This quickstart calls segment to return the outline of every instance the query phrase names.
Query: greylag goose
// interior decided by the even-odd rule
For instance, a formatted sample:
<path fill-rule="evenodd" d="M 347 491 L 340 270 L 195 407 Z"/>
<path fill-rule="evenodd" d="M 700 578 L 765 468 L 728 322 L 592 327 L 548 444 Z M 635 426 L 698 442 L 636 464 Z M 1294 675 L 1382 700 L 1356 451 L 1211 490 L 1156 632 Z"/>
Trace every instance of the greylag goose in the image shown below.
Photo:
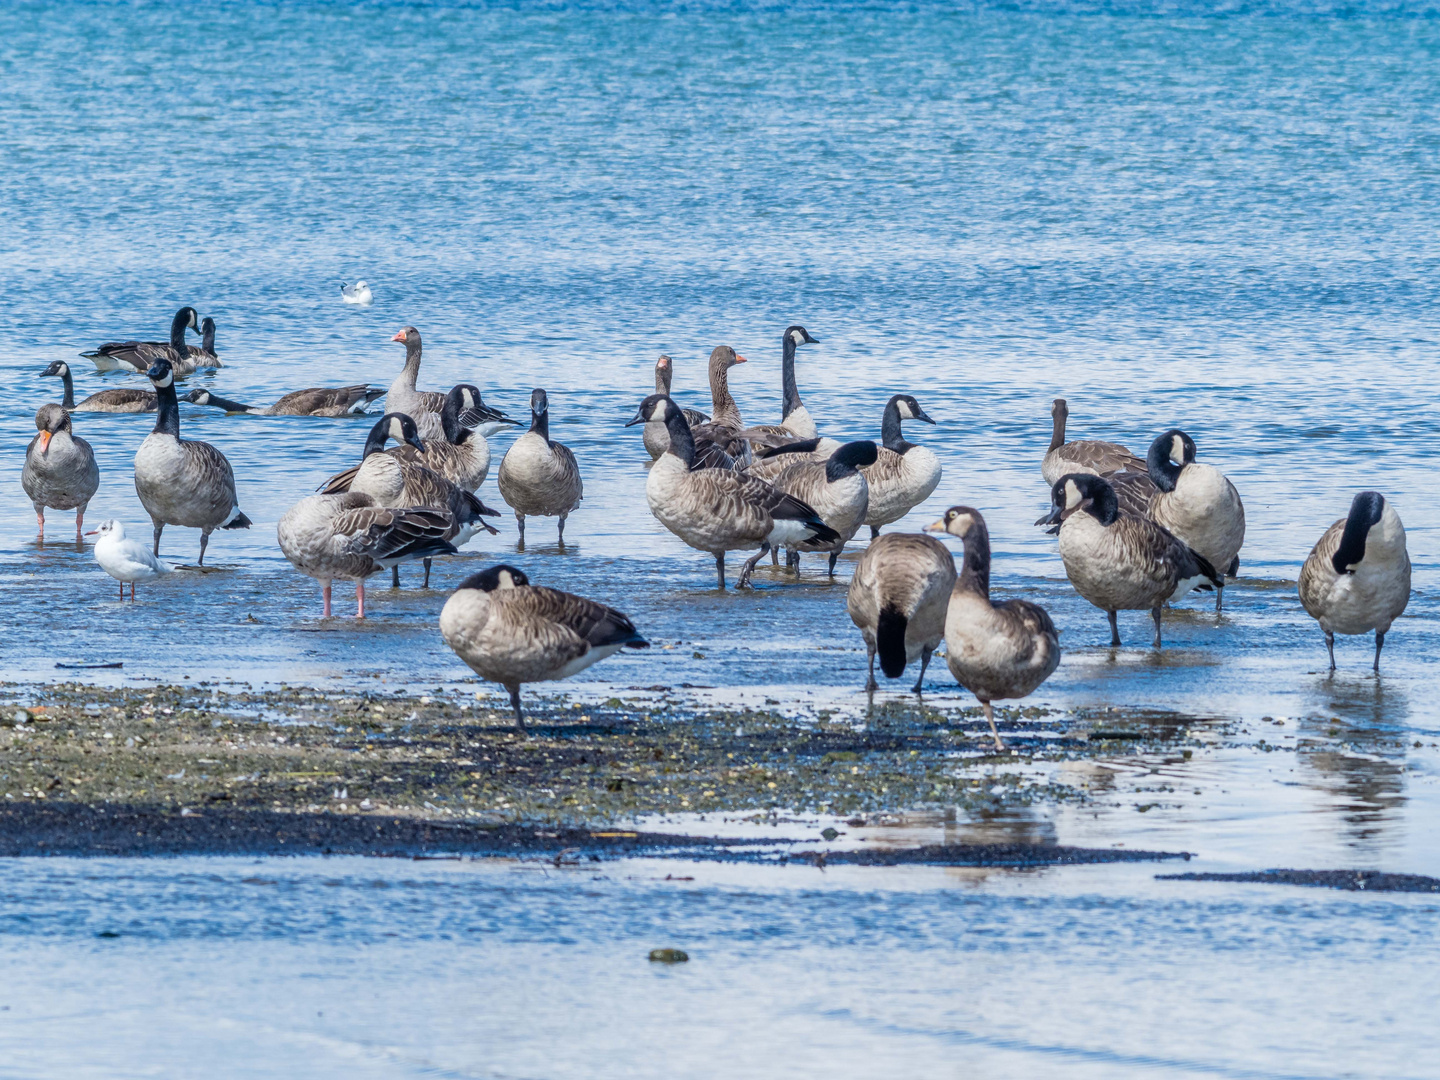
<path fill-rule="evenodd" d="M 1062 476 L 1073 473 L 1103 475 L 1124 469 L 1141 473 L 1146 472 L 1146 463 L 1121 444 L 1095 440 L 1083 440 L 1069 443 L 1065 442 L 1068 405 L 1064 398 L 1056 398 L 1052 405 L 1052 440 L 1042 463 L 1042 474 L 1047 484 L 1054 485 Z"/>
<path fill-rule="evenodd" d="M 221 409 L 228 413 L 270 416 L 342 417 L 365 414 L 368 405 L 386 393 L 384 389 L 359 384 L 353 386 L 334 388 L 314 388 L 292 392 L 285 395 L 272 405 L 263 407 L 250 406 L 217 395 L 206 389 L 193 389 L 185 399 L 194 404 Z"/>
<path fill-rule="evenodd" d="M 1161 648 L 1161 612 L 1164 602 L 1177 600 L 1197 586 L 1222 584 L 1218 573 L 1208 561 L 1160 525 L 1146 518 L 1120 514 L 1112 486 L 1102 477 L 1080 473 L 1063 476 L 1052 488 L 1052 511 L 1047 521 L 1061 525 L 1058 544 L 1068 578 L 1085 600 L 1107 612 L 1111 631 L 1111 647 L 1120 647 L 1117 610 L 1151 610 L 1155 628 L 1154 647 Z"/>
<path fill-rule="evenodd" d="M 702 467 L 727 468 L 734 464 L 747 465 L 752 458 L 750 445 L 741 433 L 744 427 L 739 410 L 728 388 L 728 372 L 731 367 L 748 362 L 731 347 L 722 345 L 713 350 L 707 365 L 712 397 L 712 412 L 710 421 L 691 425 L 693 443 Z M 718 449 L 723 458 L 709 450 L 712 446 Z"/>
<path fill-rule="evenodd" d="M 900 678 L 910 662 L 921 660 L 920 674 L 912 690 L 920 694 L 931 656 L 944 637 L 947 607 L 956 576 L 953 557 L 941 542 L 919 534 L 893 533 L 879 537 L 868 546 L 857 563 L 847 594 L 847 611 L 866 642 L 869 662 L 866 690 L 872 693 L 878 688 L 873 668 L 878 653 L 883 672 L 890 679 Z"/>
<path fill-rule="evenodd" d="M 524 572 L 503 563 L 468 577 L 445 603 L 438 622 L 445 642 L 472 670 L 485 679 L 502 684 L 508 691 L 518 727 L 526 729 L 519 692 L 524 683 L 565 679 L 624 648 L 642 649 L 650 646 L 624 614 L 605 605 L 570 593 L 531 584 Z"/>
<path fill-rule="evenodd" d="M 386 413 L 409 415 L 414 420 L 421 437 L 427 440 L 445 438 L 440 417 L 445 401 L 445 395 L 436 392 L 416 390 L 416 386 L 422 357 L 422 344 L 420 332 L 414 326 L 406 326 L 396 333 L 391 340 L 406 345 L 406 360 L 401 372 L 389 387 L 384 406 Z"/>
<path fill-rule="evenodd" d="M 373 427 L 367 438 L 361 464 L 349 481 L 348 491 L 369 496 L 377 506 L 393 509 L 420 507 L 441 508 L 449 513 L 451 524 L 443 538 L 459 549 L 478 531 L 483 529 L 493 535 L 499 532 L 483 520 L 483 516 L 499 516 L 499 512 L 486 506 L 473 494 L 424 466 L 383 453 L 388 439 L 411 446 L 423 454 L 427 446 L 419 438 L 414 420 L 405 414 L 386 413 Z M 432 558 L 423 557 L 426 573 L 423 588 L 428 588 Z M 399 587 L 398 565 L 392 568 L 392 586 Z M 328 482 L 321 493 L 334 494 Z"/>
<path fill-rule="evenodd" d="M 658 458 L 668 446 L 668 434 L 663 423 L 658 421 L 644 425 L 642 431 L 644 444 L 652 459 Z M 673 361 L 669 355 L 662 354 L 658 359 L 655 368 L 655 393 L 670 396 L 673 372 Z M 682 413 L 691 426 L 708 423 L 710 419 L 709 415 L 690 409 L 682 409 Z"/>
<path fill-rule="evenodd" d="M 1375 631 L 1374 671 L 1378 673 L 1383 641 L 1394 620 L 1404 612 L 1410 595 L 1411 569 L 1403 524 L 1392 505 L 1379 492 L 1367 491 L 1355 495 L 1348 516 L 1332 524 L 1317 542 L 1302 567 L 1297 588 L 1304 609 L 1319 622 L 1327 644 L 1330 670 L 1335 670 L 1334 634 L 1357 635 Z"/>
<path fill-rule="evenodd" d="M 140 413 L 156 411 L 157 398 L 153 391 L 128 388 L 118 388 L 103 390 L 89 396 L 76 405 L 74 396 L 72 371 L 67 362 L 57 360 L 53 362 L 41 373 L 42 377 L 61 377 L 64 389 L 62 407 L 71 412 Z"/>
<path fill-rule="evenodd" d="M 248 529 L 253 522 L 238 507 L 233 471 L 224 454 L 206 442 L 181 440 L 179 409 L 170 362 L 163 357 L 156 360 L 146 372 L 157 393 L 157 420 L 152 433 L 145 438 L 135 457 L 134 476 L 137 493 L 154 526 L 154 554 L 158 555 L 161 534 L 166 524 L 202 529 L 199 560 L 201 566 L 212 530 Z"/>
<path fill-rule="evenodd" d="M 870 526 L 872 539 L 878 536 L 881 527 L 899 520 L 930 496 L 941 481 L 942 467 L 939 458 L 929 449 L 909 442 L 902 435 L 903 420 L 916 420 L 934 425 L 935 421 L 926 414 L 912 395 L 896 394 L 887 402 L 882 419 L 882 447 L 874 464 L 863 468 L 870 490 L 869 506 L 864 524 Z"/>
<path fill-rule="evenodd" d="M 277 525 L 277 538 L 282 552 L 296 569 L 322 583 L 323 618 L 331 618 L 331 592 L 333 580 L 355 581 L 358 618 L 365 618 L 364 579 L 386 568 L 394 570 L 403 562 L 456 553 L 456 548 L 445 539 L 453 527 L 450 512 L 433 507 L 389 508 L 379 506 L 370 496 L 357 492 L 307 496 L 286 512 Z"/>
<path fill-rule="evenodd" d="M 27 447 L 21 478 L 22 486 L 35 508 L 40 538 L 44 538 L 45 508 L 76 511 L 76 540 L 82 540 L 84 512 L 99 486 L 99 472 L 94 453 L 88 441 L 74 435 L 69 414 L 59 405 L 51 403 L 41 407 L 34 416 L 37 433 Z"/>
<path fill-rule="evenodd" d="M 823 462 L 807 460 L 804 455 L 767 480 L 777 489 L 793 496 L 814 509 L 827 526 L 837 533 L 838 539 L 829 543 L 812 543 L 790 548 L 786 565 L 798 568 L 800 551 L 824 551 L 829 553 L 828 574 L 834 576 L 836 563 L 846 544 L 856 534 L 868 511 L 869 485 L 860 469 L 877 461 L 877 447 L 872 441 L 857 441 L 842 445 Z"/>
<path fill-rule="evenodd" d="M 148 582 L 173 571 L 173 567 L 160 559 L 141 543 L 127 537 L 123 525 L 117 520 L 111 519 L 103 522 L 86 535 L 99 537 L 94 546 L 93 553 L 96 561 L 106 573 L 119 582 L 120 600 L 124 600 L 124 585 L 130 583 L 131 600 L 135 600 L 135 583 Z"/>
<path fill-rule="evenodd" d="M 724 552 L 759 545 L 759 551 L 746 562 L 735 585 L 745 588 L 756 563 L 773 546 L 799 546 L 813 542 L 834 543 L 840 535 L 824 523 L 813 508 L 762 480 L 729 470 L 696 467 L 692 432 L 676 404 L 665 395 L 652 395 L 643 400 L 636 415 L 627 426 L 664 418 L 669 436 L 669 449 L 651 466 L 646 487 L 648 505 L 657 519 L 689 546 L 714 555 L 720 589 L 725 589 Z"/>
<path fill-rule="evenodd" d="M 927 527 L 928 532 L 941 532 L 960 538 L 964 543 L 962 571 L 954 583 L 945 620 L 946 660 L 953 677 L 980 701 L 997 748 L 1004 748 L 993 717 L 992 700 L 1026 698 L 1055 671 L 1061 656 L 1058 633 L 1049 614 L 1040 606 L 1018 598 L 993 604 L 990 598 L 991 548 L 986 523 L 979 511 L 963 505 L 949 508 L 943 518 Z"/>
<path fill-rule="evenodd" d="M 341 288 L 342 302 L 352 305 L 367 306 L 373 304 L 373 293 L 365 280 L 359 280 L 352 286 L 342 282 Z"/>
<path fill-rule="evenodd" d="M 201 368 L 221 366 L 217 357 L 187 345 L 185 339 L 186 330 L 200 330 L 199 316 L 194 308 L 186 306 L 179 309 L 173 319 L 169 343 L 132 341 L 107 343 L 92 351 L 80 354 L 94 362 L 97 370 L 102 372 L 116 370 L 146 373 L 155 360 L 162 359 L 169 361 L 173 378 L 185 378 Z"/>
<path fill-rule="evenodd" d="M 532 422 L 530 430 L 515 440 L 502 459 L 497 475 L 497 486 L 504 501 L 514 510 L 519 533 L 519 543 L 524 544 L 525 516 L 558 516 L 559 543 L 563 545 L 563 532 L 567 516 L 579 506 L 583 496 L 583 486 L 577 462 L 569 448 L 549 438 L 548 399 L 545 390 L 536 388 L 531 395 Z"/>

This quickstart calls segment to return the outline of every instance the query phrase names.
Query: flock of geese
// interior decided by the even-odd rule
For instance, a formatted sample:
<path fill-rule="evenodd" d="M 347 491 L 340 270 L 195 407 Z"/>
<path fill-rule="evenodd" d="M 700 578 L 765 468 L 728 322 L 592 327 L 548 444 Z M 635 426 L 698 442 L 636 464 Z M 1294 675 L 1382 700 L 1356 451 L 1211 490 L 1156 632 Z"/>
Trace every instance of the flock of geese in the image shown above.
<path fill-rule="evenodd" d="M 989 531 L 980 510 L 955 505 L 922 533 L 879 533 L 932 495 L 942 478 L 940 458 L 904 437 L 904 422 L 935 423 L 911 394 L 891 395 L 881 417 L 881 441 L 840 442 L 822 435 L 800 398 L 795 375 L 796 350 L 818 340 L 797 324 L 781 335 L 782 412 L 779 424 L 747 425 L 729 391 L 729 372 L 747 359 L 723 344 L 708 359 L 711 412 L 682 409 L 671 396 L 674 361 L 663 354 L 655 366 L 655 387 L 626 426 L 640 425 L 651 460 L 645 492 L 653 516 L 685 544 L 714 558 L 719 588 L 726 588 L 726 552 L 749 551 L 735 584 L 744 588 L 767 552 L 797 574 L 803 553 L 826 555 L 831 576 L 846 545 L 867 525 L 870 539 L 848 586 L 847 607 L 870 656 L 867 691 L 876 690 L 875 660 L 891 680 L 919 661 L 918 694 L 934 652 L 944 640 L 949 671 L 980 701 L 998 746 L 991 702 L 1028 696 L 1057 668 L 1061 653 L 1056 627 L 1044 608 L 1022 599 L 991 600 Z M 405 346 L 405 364 L 387 391 L 366 385 L 298 390 L 265 407 L 251 407 L 201 389 L 184 400 L 234 413 L 336 417 L 362 414 L 383 395 L 385 411 L 368 433 L 360 460 L 290 508 L 277 523 L 279 548 L 296 569 L 321 583 L 324 617 L 330 617 L 333 581 L 355 582 L 358 617 L 365 617 L 365 579 L 388 568 L 397 588 L 401 563 L 422 561 L 428 589 L 432 559 L 453 553 L 500 514 L 477 496 L 492 466 L 488 438 L 517 422 L 484 402 L 480 388 L 465 382 L 443 393 L 418 389 L 423 344 L 418 330 L 408 325 L 391 339 Z M 1160 649 L 1162 608 L 1196 589 L 1214 589 L 1219 613 L 1226 580 L 1238 574 L 1246 518 L 1239 492 L 1220 471 L 1198 460 L 1194 439 L 1176 428 L 1157 435 L 1142 458 L 1118 443 L 1066 440 L 1067 404 L 1055 400 L 1051 443 L 1040 464 L 1053 507 L 1039 523 L 1055 533 L 1068 578 L 1081 596 L 1108 615 L 1112 646 L 1120 646 L 1117 611 L 1150 610 Z M 144 372 L 152 389 L 105 389 L 76 403 L 70 365 L 56 360 L 42 374 L 63 380 L 63 402 L 40 407 L 21 478 L 43 534 L 45 509 L 75 510 L 77 539 L 101 477 L 92 449 L 72 428 L 73 413 L 156 413 L 154 427 L 135 451 L 134 486 L 154 528 L 151 547 L 126 537 L 123 525 L 109 520 L 94 530 L 96 560 L 123 588 L 173 570 L 158 555 L 165 525 L 200 529 L 200 566 L 212 532 L 251 527 L 239 504 L 232 466 L 214 445 L 181 438 L 176 380 L 222 363 L 214 351 L 214 322 L 187 305 L 175 314 L 169 342 L 114 342 L 84 354 L 102 371 Z M 500 564 L 467 578 L 445 603 L 438 622 L 445 641 L 478 675 L 506 686 L 522 728 L 521 684 L 568 677 L 619 650 L 648 645 L 625 615 L 596 601 L 532 584 L 519 568 Z M 1333 635 L 1375 633 L 1375 671 L 1387 631 L 1409 602 L 1410 568 L 1403 525 L 1391 503 L 1369 490 L 1319 539 L 1300 572 L 1299 599 L 1323 630 L 1334 670 Z M 580 466 L 570 449 L 550 438 L 548 394 L 533 390 L 530 425 L 505 452 L 495 477 L 500 496 L 514 513 L 522 546 L 527 517 L 555 518 L 562 545 L 566 519 L 584 498 Z M 928 533 L 953 536 L 964 546 L 960 572 L 948 548 Z"/>

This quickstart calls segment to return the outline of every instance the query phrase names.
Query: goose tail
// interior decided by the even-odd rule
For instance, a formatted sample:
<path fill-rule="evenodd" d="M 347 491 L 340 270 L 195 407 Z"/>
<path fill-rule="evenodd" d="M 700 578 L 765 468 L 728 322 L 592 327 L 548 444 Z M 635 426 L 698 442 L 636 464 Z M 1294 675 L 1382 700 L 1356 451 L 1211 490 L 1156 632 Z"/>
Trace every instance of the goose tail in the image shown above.
<path fill-rule="evenodd" d="M 895 679 L 902 675 L 906 666 L 905 636 L 908 623 L 907 615 L 892 606 L 887 605 L 879 612 L 876 633 L 877 650 L 883 672 L 888 678 Z"/>
<path fill-rule="evenodd" d="M 232 517 L 220 527 L 224 530 L 248 529 L 252 526 L 253 522 L 242 512 L 236 507 Z"/>

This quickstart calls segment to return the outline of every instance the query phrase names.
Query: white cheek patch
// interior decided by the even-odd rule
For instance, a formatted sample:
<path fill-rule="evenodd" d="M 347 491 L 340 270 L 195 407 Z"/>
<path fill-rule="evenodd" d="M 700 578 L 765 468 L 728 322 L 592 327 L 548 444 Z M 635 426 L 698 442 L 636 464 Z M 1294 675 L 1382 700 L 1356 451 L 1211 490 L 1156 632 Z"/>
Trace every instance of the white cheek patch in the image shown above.
<path fill-rule="evenodd" d="M 403 426 L 399 420 L 392 420 L 390 427 L 390 437 L 399 442 L 404 442 Z"/>
<path fill-rule="evenodd" d="M 1183 440 L 1177 435 L 1172 438 L 1172 444 L 1170 456 L 1173 461 L 1178 464 L 1184 464 L 1185 460 L 1185 450 Z"/>
<path fill-rule="evenodd" d="M 501 571 L 498 576 L 498 588 L 503 589 L 512 589 L 516 587 L 512 575 L 507 571 Z"/>
<path fill-rule="evenodd" d="M 155 386 L 162 388 L 172 385 L 173 381 L 173 374 L 167 372 L 160 381 L 155 382 Z"/>
<path fill-rule="evenodd" d="M 1066 509 L 1074 509 L 1082 500 L 1082 496 L 1077 486 L 1074 481 L 1067 481 L 1065 486 L 1066 504 Z"/>
<path fill-rule="evenodd" d="M 804 335 L 798 330 L 792 332 L 791 336 L 793 341 L 797 345 L 804 343 Z"/>
<path fill-rule="evenodd" d="M 899 404 L 899 413 L 902 419 L 913 419 L 913 414 L 908 403 L 902 400 Z"/>

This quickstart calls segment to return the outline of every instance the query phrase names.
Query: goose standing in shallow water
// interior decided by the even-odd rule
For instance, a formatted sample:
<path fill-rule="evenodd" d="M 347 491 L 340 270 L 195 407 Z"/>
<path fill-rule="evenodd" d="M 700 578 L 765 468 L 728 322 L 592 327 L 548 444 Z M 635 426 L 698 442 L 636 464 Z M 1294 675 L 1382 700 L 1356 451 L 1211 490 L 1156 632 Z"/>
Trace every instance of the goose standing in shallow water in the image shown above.
<path fill-rule="evenodd" d="M 64 389 L 62 407 L 71 412 L 140 413 L 156 411 L 157 399 L 153 391 L 128 388 L 116 388 L 103 390 L 89 396 L 76 405 L 74 397 L 73 378 L 70 366 L 65 361 L 54 361 L 41 373 L 41 377 L 61 377 Z"/>
<path fill-rule="evenodd" d="M 170 363 L 172 377 L 183 378 L 193 374 L 198 368 L 222 366 L 212 353 L 207 355 L 187 345 L 185 340 L 186 330 L 200 330 L 199 313 L 192 307 L 187 306 L 179 309 L 173 319 L 168 343 L 132 341 L 107 343 L 92 351 L 80 354 L 94 362 L 97 370 L 102 372 L 116 370 L 146 373 L 156 360 L 164 359 Z"/>
<path fill-rule="evenodd" d="M 93 450 L 87 441 L 74 435 L 70 417 L 61 406 L 51 403 L 40 407 L 35 416 L 37 434 L 27 447 L 21 478 L 23 489 L 31 500 L 36 513 L 40 540 L 44 538 L 45 508 L 76 511 L 76 540 L 81 542 L 84 512 L 99 486 L 99 472 Z"/>
<path fill-rule="evenodd" d="M 418 391 L 416 387 L 422 354 L 422 344 L 420 332 L 414 326 L 406 326 L 396 333 L 390 341 L 405 344 L 406 360 L 401 372 L 389 387 L 384 406 L 386 413 L 404 414 L 413 418 L 422 439 L 437 439 L 445 437 L 440 415 L 444 407 L 445 395 L 429 391 Z"/>
<path fill-rule="evenodd" d="M 181 440 L 178 402 L 169 361 L 161 357 L 146 372 L 157 393 L 157 420 L 151 434 L 144 440 L 135 457 L 134 477 L 137 493 L 154 526 L 154 554 L 158 555 L 162 530 L 166 524 L 202 529 L 198 563 L 201 567 L 211 531 L 249 528 L 252 522 L 238 507 L 233 471 L 224 454 L 206 442 Z"/>
<path fill-rule="evenodd" d="M 946 662 L 954 678 L 980 701 L 997 748 L 1004 748 L 993 717 L 992 700 L 1024 698 L 1033 692 L 1057 668 L 1061 654 L 1056 627 L 1048 613 L 1038 605 L 1018 598 L 993 604 L 990 599 L 991 548 L 986 523 L 979 511 L 963 505 L 950 508 L 942 519 L 927 527 L 928 532 L 942 532 L 959 538 L 964 542 L 963 566 L 950 594 L 945 622 Z"/>
<path fill-rule="evenodd" d="M 193 404 L 221 409 L 228 413 L 270 416 L 342 417 L 365 414 L 367 405 L 385 394 L 385 390 L 359 384 L 340 388 L 316 388 L 297 391 L 285 395 L 272 405 L 264 407 L 249 406 L 217 395 L 206 389 L 193 389 L 187 395 L 186 400 Z"/>
<path fill-rule="evenodd" d="M 120 599 L 124 600 L 124 587 L 127 582 L 131 585 L 131 600 L 135 600 L 135 583 L 148 582 L 173 571 L 173 567 L 161 560 L 141 543 L 127 537 L 122 523 L 110 518 L 85 535 L 99 536 L 93 548 L 94 558 L 104 571 L 119 582 Z"/>
<path fill-rule="evenodd" d="M 645 425 L 642 430 L 644 444 L 652 459 L 657 459 L 669 446 L 668 434 L 662 421 L 654 421 Z M 655 369 L 655 390 L 656 394 L 670 395 L 673 372 L 673 362 L 670 356 L 662 354 L 657 361 Z M 709 422 L 710 416 L 692 409 L 682 409 L 682 413 L 687 421 L 692 427 Z"/>
<path fill-rule="evenodd" d="M 691 425 L 693 445 L 702 467 L 728 468 L 737 464 L 744 467 L 752 458 L 750 446 L 741 433 L 744 425 L 738 408 L 728 388 L 728 371 L 734 366 L 749 362 L 731 347 L 722 345 L 713 349 L 707 366 L 712 396 L 712 413 L 709 422 Z"/>
<path fill-rule="evenodd" d="M 935 421 L 926 414 L 912 395 L 896 393 L 888 402 L 882 418 L 882 447 L 875 464 L 862 468 L 869 485 L 869 505 L 864 523 L 870 526 L 872 540 L 879 535 L 881 526 L 899 520 L 933 493 L 941 479 L 942 467 L 939 458 L 927 448 L 908 442 L 902 436 L 902 420 L 917 420 L 934 425 Z"/>
<path fill-rule="evenodd" d="M 1380 657 L 1387 631 L 1408 605 L 1411 582 L 1411 568 L 1403 525 L 1392 505 L 1379 492 L 1367 491 L 1356 494 L 1347 517 L 1335 522 L 1321 537 L 1303 564 L 1297 589 L 1304 609 L 1318 621 L 1325 636 L 1331 671 L 1335 670 L 1334 634 L 1358 635 L 1375 631 L 1374 671 L 1378 673 Z"/>
<path fill-rule="evenodd" d="M 782 422 L 777 425 L 754 425 L 741 432 L 757 451 L 801 440 L 818 439 L 818 433 L 814 422 L 800 398 L 795 375 L 795 357 L 797 346 L 804 344 L 819 343 L 803 326 L 791 325 L 782 336 Z M 826 453 L 833 452 L 837 443 L 823 447 Z"/>
<path fill-rule="evenodd" d="M 1082 597 L 1108 614 L 1113 647 L 1120 647 L 1117 610 L 1151 610 L 1155 628 L 1154 647 L 1161 648 L 1161 616 L 1163 603 L 1181 598 L 1193 588 L 1206 583 L 1218 587 L 1223 581 L 1209 562 L 1161 526 L 1146 518 L 1120 514 L 1114 491 L 1103 477 L 1078 473 L 1062 477 L 1052 488 L 1052 513 L 1041 521 L 1060 525 L 1059 545 L 1068 578 Z"/>
<path fill-rule="evenodd" d="M 438 623 L 445 642 L 479 676 L 507 687 L 518 726 L 525 727 L 519 692 L 523 683 L 565 679 L 626 647 L 636 649 L 650 647 L 626 616 L 612 608 L 580 596 L 540 586 L 531 586 L 524 572 L 503 563 L 467 578 L 445 604 Z"/>
<path fill-rule="evenodd" d="M 1095 440 L 1065 441 L 1068 405 L 1065 399 L 1057 398 L 1052 405 L 1052 440 L 1042 463 L 1042 474 L 1047 484 L 1053 485 L 1063 476 L 1074 473 L 1102 475 L 1126 469 L 1141 473 L 1146 472 L 1146 463 L 1121 444 Z"/>
<path fill-rule="evenodd" d="M 787 557 L 787 566 L 798 570 L 801 551 L 823 551 L 829 553 L 828 574 L 833 577 L 836 564 L 847 542 L 855 535 L 866 516 L 869 502 L 868 483 L 861 469 L 877 461 L 877 447 L 872 441 L 856 441 L 839 446 L 825 461 L 809 461 L 806 455 L 782 455 L 778 460 L 793 456 L 798 458 L 767 481 L 777 489 L 793 496 L 814 509 L 827 526 L 837 533 L 838 539 L 827 543 L 814 542 L 790 547 Z"/>
<path fill-rule="evenodd" d="M 655 517 L 688 545 L 715 556 L 719 588 L 725 589 L 724 552 L 759 545 L 759 551 L 745 563 L 735 586 L 746 587 L 757 561 L 774 546 L 799 546 L 813 542 L 834 543 L 840 535 L 824 523 L 813 508 L 759 479 L 729 470 L 696 467 L 693 434 L 677 405 L 665 395 L 647 396 L 627 426 L 664 419 L 671 446 L 651 467 L 646 486 L 647 501 Z"/>
<path fill-rule="evenodd" d="M 548 398 L 545 390 L 536 388 L 531 394 L 532 423 L 530 429 L 512 444 L 503 458 L 497 474 L 497 486 L 503 499 L 515 512 L 521 546 L 525 541 L 525 516 L 558 516 L 558 542 L 563 545 L 563 533 L 566 517 L 579 506 L 583 496 L 583 486 L 577 461 L 569 448 L 549 438 Z"/>
<path fill-rule="evenodd" d="M 872 694 L 878 687 L 873 668 L 878 653 L 883 673 L 889 678 L 899 678 L 909 664 L 919 658 L 922 666 L 912 692 L 920 693 L 932 654 L 944 638 L 947 607 L 956 577 L 953 557 L 941 542 L 919 534 L 893 533 L 879 537 L 868 546 L 857 563 L 847 594 L 847 611 L 866 642 L 869 663 L 866 690 Z"/>

